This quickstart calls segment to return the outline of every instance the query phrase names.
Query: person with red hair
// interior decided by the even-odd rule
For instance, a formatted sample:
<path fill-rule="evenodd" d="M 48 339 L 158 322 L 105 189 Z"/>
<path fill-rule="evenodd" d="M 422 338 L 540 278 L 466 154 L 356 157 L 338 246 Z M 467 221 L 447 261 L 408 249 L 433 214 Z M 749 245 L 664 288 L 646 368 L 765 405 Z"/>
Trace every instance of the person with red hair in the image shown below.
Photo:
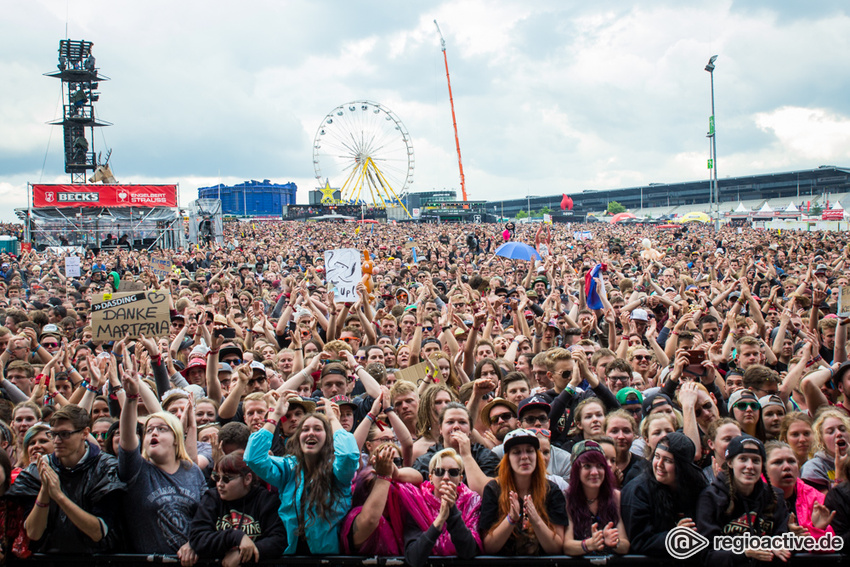
<path fill-rule="evenodd" d="M 509 433 L 504 440 L 504 455 L 499 466 L 497 478 L 489 482 L 484 489 L 478 527 L 481 534 L 484 552 L 488 554 L 518 555 L 561 554 L 564 534 L 567 525 L 566 504 L 563 494 L 555 484 L 547 479 L 545 462 L 539 450 L 539 440 L 533 432 L 523 429 L 518 429 Z"/>

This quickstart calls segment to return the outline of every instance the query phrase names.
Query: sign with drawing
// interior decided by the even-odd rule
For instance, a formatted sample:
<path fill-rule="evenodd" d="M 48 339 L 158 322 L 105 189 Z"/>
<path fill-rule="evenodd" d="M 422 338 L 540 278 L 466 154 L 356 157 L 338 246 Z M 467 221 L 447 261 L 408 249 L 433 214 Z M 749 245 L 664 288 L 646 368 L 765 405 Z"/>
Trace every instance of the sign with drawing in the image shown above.
<path fill-rule="evenodd" d="M 91 313 L 93 340 L 119 340 L 125 337 L 136 338 L 143 334 L 149 337 L 168 336 L 170 328 L 170 305 L 168 292 L 151 290 L 128 293 L 101 294 L 92 304 Z"/>
<path fill-rule="evenodd" d="M 358 249 L 347 249 L 336 249 L 325 251 L 324 256 L 327 281 L 333 286 L 334 295 L 336 303 L 352 302 L 357 300 L 356 286 L 362 279 L 361 254 Z"/>

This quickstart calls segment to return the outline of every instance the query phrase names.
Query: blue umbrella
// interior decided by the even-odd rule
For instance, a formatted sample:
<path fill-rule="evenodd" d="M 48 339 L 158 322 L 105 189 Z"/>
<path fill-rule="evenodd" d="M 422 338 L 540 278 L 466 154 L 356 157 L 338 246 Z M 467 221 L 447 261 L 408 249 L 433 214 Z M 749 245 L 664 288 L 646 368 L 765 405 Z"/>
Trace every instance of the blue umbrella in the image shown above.
<path fill-rule="evenodd" d="M 524 260 L 529 260 L 533 259 L 541 260 L 540 256 L 534 248 L 524 243 L 518 242 L 507 242 L 499 247 L 495 252 L 495 255 L 511 259 Z"/>

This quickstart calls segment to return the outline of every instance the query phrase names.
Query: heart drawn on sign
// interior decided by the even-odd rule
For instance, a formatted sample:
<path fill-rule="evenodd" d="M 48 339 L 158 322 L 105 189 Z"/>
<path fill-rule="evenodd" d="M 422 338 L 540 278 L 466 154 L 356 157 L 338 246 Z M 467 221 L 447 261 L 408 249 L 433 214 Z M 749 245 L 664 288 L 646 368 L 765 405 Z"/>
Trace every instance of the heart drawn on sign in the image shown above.
<path fill-rule="evenodd" d="M 150 291 L 152 292 L 148 292 L 148 299 L 151 303 L 155 305 L 167 300 L 167 295 L 168 294 L 154 291 Z"/>

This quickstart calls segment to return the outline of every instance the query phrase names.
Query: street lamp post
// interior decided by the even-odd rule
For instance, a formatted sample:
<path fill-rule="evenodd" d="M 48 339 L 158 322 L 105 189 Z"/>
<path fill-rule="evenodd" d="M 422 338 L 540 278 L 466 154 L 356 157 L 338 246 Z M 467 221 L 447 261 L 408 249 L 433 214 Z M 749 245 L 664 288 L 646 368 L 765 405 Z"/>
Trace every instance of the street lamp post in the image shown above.
<path fill-rule="evenodd" d="M 716 159 L 716 135 L 715 112 L 713 72 L 715 68 L 714 64 L 718 56 L 713 55 L 704 69 L 710 73 L 711 83 L 711 113 L 709 127 L 709 136 L 711 139 L 711 164 L 713 183 L 712 193 L 715 212 L 715 230 L 719 231 L 720 226 L 719 209 L 719 194 Z"/>

